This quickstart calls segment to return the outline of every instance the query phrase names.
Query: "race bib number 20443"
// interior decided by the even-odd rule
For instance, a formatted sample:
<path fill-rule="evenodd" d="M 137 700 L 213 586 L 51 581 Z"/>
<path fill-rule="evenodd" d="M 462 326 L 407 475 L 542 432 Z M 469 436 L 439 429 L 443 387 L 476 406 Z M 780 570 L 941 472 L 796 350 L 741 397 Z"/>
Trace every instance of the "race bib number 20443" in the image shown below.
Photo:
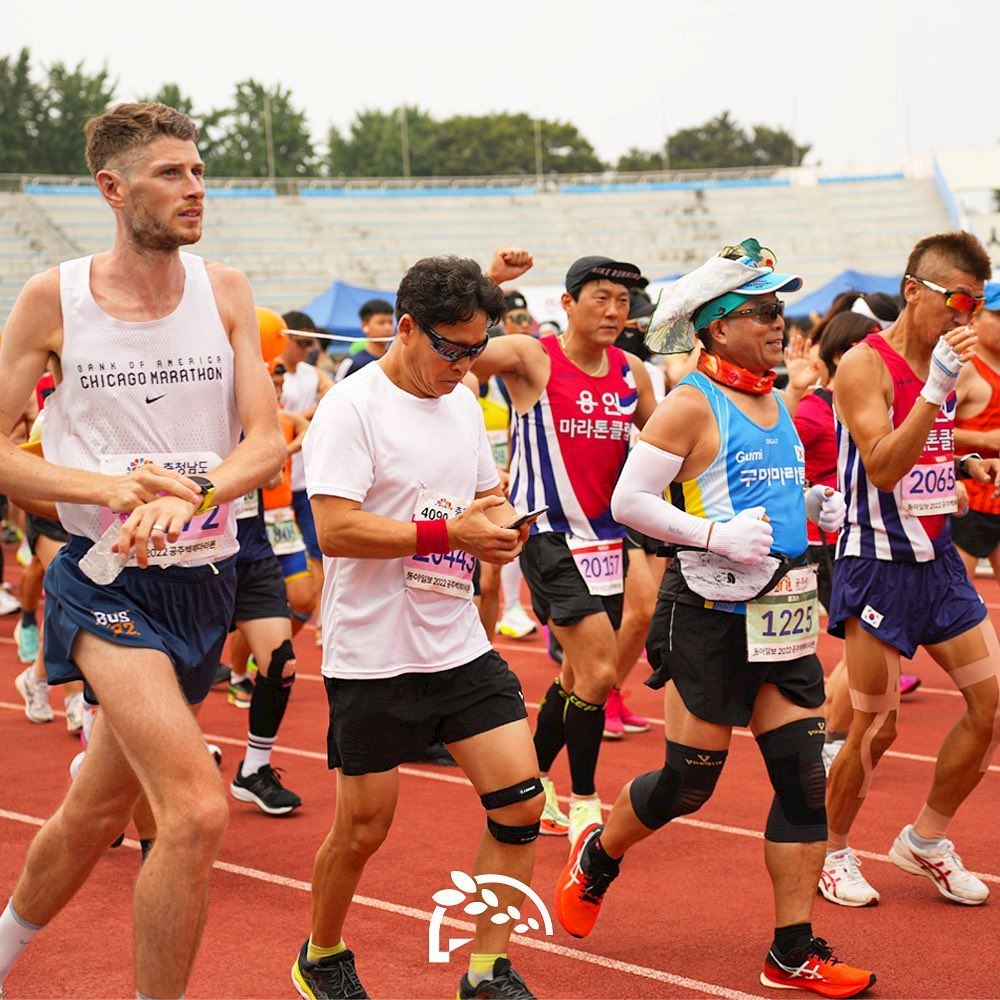
<path fill-rule="evenodd" d="M 456 598 L 470 600 L 473 595 L 473 576 L 476 566 L 476 558 L 461 550 L 453 550 L 446 553 L 434 553 L 426 556 L 412 555 L 404 560 L 404 583 L 408 588 L 429 591 Z M 469 503 L 422 488 L 418 495 L 412 520 L 439 520 L 457 517 L 464 511 Z"/>

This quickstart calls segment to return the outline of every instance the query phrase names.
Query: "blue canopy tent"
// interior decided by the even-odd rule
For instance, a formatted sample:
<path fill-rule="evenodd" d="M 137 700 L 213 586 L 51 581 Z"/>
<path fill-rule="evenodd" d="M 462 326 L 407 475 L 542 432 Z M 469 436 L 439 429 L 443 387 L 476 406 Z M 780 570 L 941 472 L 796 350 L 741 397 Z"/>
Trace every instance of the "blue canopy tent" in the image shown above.
<path fill-rule="evenodd" d="M 362 335 L 360 327 L 359 309 L 368 299 L 381 298 L 395 305 L 395 292 L 359 287 L 338 280 L 333 282 L 326 290 L 301 310 L 311 317 L 316 326 L 326 330 L 332 334 L 360 339 Z"/>
<path fill-rule="evenodd" d="M 848 269 L 824 285 L 807 295 L 787 304 L 786 311 L 788 315 L 795 317 L 807 316 L 814 312 L 823 315 L 837 296 L 843 292 L 852 291 L 867 293 L 883 292 L 892 295 L 898 295 L 901 276 L 885 276 L 866 273 Z"/>

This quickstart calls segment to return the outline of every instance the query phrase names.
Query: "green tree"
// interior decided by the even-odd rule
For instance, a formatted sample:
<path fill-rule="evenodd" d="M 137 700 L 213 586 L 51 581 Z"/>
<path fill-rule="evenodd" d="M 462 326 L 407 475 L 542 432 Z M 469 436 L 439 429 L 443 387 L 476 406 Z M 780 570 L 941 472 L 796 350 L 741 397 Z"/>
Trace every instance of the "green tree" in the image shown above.
<path fill-rule="evenodd" d="M 664 166 L 663 155 L 661 151 L 645 150 L 636 147 L 631 147 L 618 160 L 616 169 L 621 172 L 643 172 L 662 171 Z"/>
<path fill-rule="evenodd" d="M 84 70 L 82 61 L 72 68 L 59 61 L 50 66 L 47 84 L 44 88 L 44 120 L 39 130 L 34 159 L 37 165 L 35 169 L 58 174 L 84 174 L 88 172 L 84 152 L 83 127 L 88 119 L 103 112 L 113 101 L 117 84 L 111 80 L 106 66 L 93 75 Z"/>
<path fill-rule="evenodd" d="M 669 137 L 670 168 L 675 169 L 703 169 L 776 165 L 798 165 L 810 149 L 810 145 L 800 145 L 785 129 L 775 129 L 762 125 L 754 126 L 752 131 L 744 130 L 727 111 L 699 126 L 678 131 Z"/>
<path fill-rule="evenodd" d="M 389 111 L 367 109 L 357 112 L 345 137 L 335 127 L 331 127 L 328 140 L 328 171 L 333 176 L 358 177 L 398 177 L 403 175 L 403 113 L 405 112 L 411 174 L 427 175 L 428 152 L 435 124 L 429 114 L 416 107 L 407 106 Z"/>
<path fill-rule="evenodd" d="M 303 176 L 312 172 L 317 161 L 304 113 L 293 106 L 290 91 L 278 85 L 271 89 L 251 78 L 237 83 L 232 106 L 209 114 L 203 120 L 202 152 L 209 174 L 218 177 L 268 177 L 268 163 L 265 120 L 265 95 L 269 98 L 275 174 L 281 177 Z"/>
<path fill-rule="evenodd" d="M 193 100 L 182 92 L 180 86 L 175 83 L 164 83 L 155 94 L 139 98 L 141 103 L 152 102 L 158 102 L 173 108 L 193 118 L 195 117 Z"/>
<path fill-rule="evenodd" d="M 0 173 L 17 173 L 42 169 L 37 154 L 37 143 L 40 131 L 43 126 L 45 113 L 42 88 L 32 79 L 29 50 L 23 47 L 16 59 L 9 57 L 0 58 Z"/>

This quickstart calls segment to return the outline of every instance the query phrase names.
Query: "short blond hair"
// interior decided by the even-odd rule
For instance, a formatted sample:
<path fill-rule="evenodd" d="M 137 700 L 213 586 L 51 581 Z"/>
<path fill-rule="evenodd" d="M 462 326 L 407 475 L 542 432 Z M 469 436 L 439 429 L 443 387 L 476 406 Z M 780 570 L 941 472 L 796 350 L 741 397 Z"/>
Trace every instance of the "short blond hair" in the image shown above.
<path fill-rule="evenodd" d="M 156 139 L 166 136 L 197 143 L 198 130 L 190 117 L 178 110 L 158 102 L 144 103 L 124 103 L 116 105 L 105 112 L 88 120 L 84 128 L 86 143 L 85 155 L 89 168 L 93 176 L 125 155 L 140 149 Z"/>

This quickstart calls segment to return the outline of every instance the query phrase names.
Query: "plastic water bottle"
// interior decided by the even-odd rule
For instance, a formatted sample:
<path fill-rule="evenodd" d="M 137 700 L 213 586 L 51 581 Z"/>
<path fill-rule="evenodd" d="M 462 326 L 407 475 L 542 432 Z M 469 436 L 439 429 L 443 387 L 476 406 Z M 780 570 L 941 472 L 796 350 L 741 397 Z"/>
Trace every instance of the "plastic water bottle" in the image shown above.
<path fill-rule="evenodd" d="M 79 567 L 91 581 L 102 586 L 110 585 L 118 577 L 128 560 L 128 555 L 115 552 L 111 549 L 120 534 L 121 522 L 116 518 L 104 532 L 101 537 L 80 560 Z"/>

